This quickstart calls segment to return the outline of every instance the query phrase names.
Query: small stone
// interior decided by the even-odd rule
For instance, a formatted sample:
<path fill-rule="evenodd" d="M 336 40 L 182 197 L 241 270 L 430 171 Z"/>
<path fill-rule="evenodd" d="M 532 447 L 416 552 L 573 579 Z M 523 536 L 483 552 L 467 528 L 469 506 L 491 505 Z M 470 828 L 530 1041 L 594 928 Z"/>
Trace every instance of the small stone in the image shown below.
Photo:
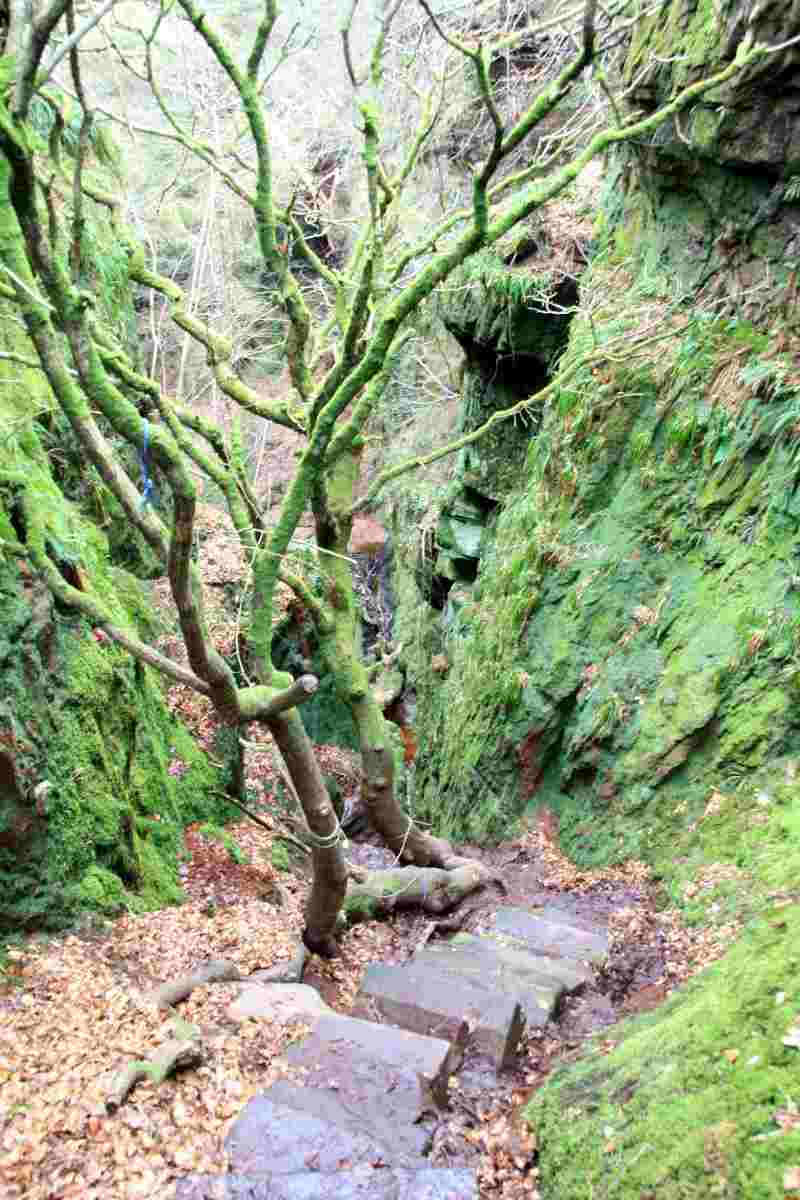
<path fill-rule="evenodd" d="M 238 997 L 230 1007 L 227 1014 L 230 1020 L 237 1021 L 255 1019 L 284 1024 L 299 1020 L 316 1022 L 318 1018 L 332 1011 L 316 990 L 308 985 L 275 983 L 268 985 L 244 985 Z"/>

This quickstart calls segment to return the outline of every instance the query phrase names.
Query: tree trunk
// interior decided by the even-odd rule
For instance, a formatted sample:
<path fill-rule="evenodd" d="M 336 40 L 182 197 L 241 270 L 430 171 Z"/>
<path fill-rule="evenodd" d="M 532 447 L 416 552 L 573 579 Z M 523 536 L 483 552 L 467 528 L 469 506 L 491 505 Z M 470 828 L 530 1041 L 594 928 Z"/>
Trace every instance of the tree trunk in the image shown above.
<path fill-rule="evenodd" d="M 334 935 L 338 916 L 343 904 L 347 887 L 347 869 L 343 853 L 337 818 L 299 713 L 295 708 L 269 719 L 265 722 L 275 741 L 293 784 L 312 836 L 313 884 L 306 910 L 306 926 L 303 936 L 304 943 L 309 950 L 329 958 L 339 954 Z"/>
<path fill-rule="evenodd" d="M 402 809 L 397 801 L 394 784 L 394 761 L 390 725 L 368 688 L 366 693 L 359 697 L 350 695 L 350 707 L 359 734 L 362 762 L 362 789 L 370 822 L 399 860 L 424 867 L 430 866 L 447 868 L 459 862 L 449 842 L 426 833 L 419 829 Z"/>
<path fill-rule="evenodd" d="M 358 454 L 344 454 L 329 474 L 327 495 L 317 493 L 314 504 L 317 543 L 323 551 L 321 561 L 328 583 L 328 600 L 334 615 L 330 626 L 318 631 L 321 652 L 340 699 L 351 711 L 358 733 L 362 758 L 363 794 L 370 823 L 400 860 L 422 866 L 450 867 L 464 861 L 456 858 L 449 843 L 420 831 L 398 805 L 394 787 L 394 764 L 389 724 L 370 688 L 368 673 L 359 655 L 360 635 L 348 548 L 352 520 L 345 516 L 352 504 L 359 471 Z"/>

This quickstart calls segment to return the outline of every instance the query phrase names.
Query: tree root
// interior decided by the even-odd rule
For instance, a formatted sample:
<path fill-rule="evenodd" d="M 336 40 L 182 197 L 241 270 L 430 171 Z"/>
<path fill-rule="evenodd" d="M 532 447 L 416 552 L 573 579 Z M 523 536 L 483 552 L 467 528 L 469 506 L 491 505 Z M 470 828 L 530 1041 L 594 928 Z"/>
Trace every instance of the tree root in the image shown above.
<path fill-rule="evenodd" d="M 238 968 L 228 960 L 211 960 L 191 974 L 163 983 L 150 994 L 148 999 L 161 1008 L 169 1008 L 188 997 L 195 988 L 210 983 L 240 981 L 242 977 Z"/>
<path fill-rule="evenodd" d="M 175 1070 L 199 1066 L 205 1058 L 199 1027 L 183 1024 L 181 1032 L 164 1043 L 149 1060 L 129 1062 L 113 1078 L 105 1102 L 106 1112 L 112 1113 L 119 1109 L 138 1082 L 147 1079 L 159 1085 Z"/>
<path fill-rule="evenodd" d="M 247 978 L 245 982 L 272 983 L 287 983 L 296 984 L 301 982 L 304 968 L 308 954 L 306 947 L 301 943 L 293 957 L 289 960 L 284 960 L 271 967 L 252 972 Z"/>
<path fill-rule="evenodd" d="M 358 880 L 348 889 L 344 911 L 351 922 L 390 914 L 399 908 L 417 907 L 432 915 L 438 915 L 455 907 L 464 897 L 480 888 L 491 880 L 491 875 L 480 863 L 462 859 L 462 864 L 453 869 L 406 867 L 382 871 L 367 872 L 351 867 L 351 878 Z"/>

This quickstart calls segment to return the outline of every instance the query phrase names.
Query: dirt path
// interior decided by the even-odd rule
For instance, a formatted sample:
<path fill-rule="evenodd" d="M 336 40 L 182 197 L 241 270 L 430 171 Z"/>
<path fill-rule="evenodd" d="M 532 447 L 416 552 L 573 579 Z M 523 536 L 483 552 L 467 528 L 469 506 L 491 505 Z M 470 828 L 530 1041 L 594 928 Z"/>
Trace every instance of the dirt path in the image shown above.
<path fill-rule="evenodd" d="M 301 929 L 307 882 L 271 867 L 271 834 L 247 822 L 232 830 L 247 861 L 235 863 L 224 845 L 194 828 L 187 832 L 188 860 L 181 871 L 188 901 L 179 908 L 121 918 L 99 929 L 86 928 L 52 941 L 33 939 L 13 952 L 0 989 L 0 1187 L 9 1200 L 153 1200 L 171 1195 L 171 1181 L 189 1171 L 223 1171 L 225 1132 L 252 1095 L 281 1075 L 281 1053 L 300 1029 L 251 1021 L 236 1025 L 226 1012 L 238 992 L 236 983 L 199 988 L 180 1008 L 182 1017 L 212 1030 L 205 1064 L 159 1086 L 142 1083 L 118 1113 L 108 1117 L 103 1103 L 109 1075 L 124 1062 L 148 1056 L 165 1039 L 165 1014 L 143 1008 L 137 999 L 152 985 L 190 970 L 209 958 L 230 958 L 244 975 L 290 956 Z M 504 1074 L 500 1086 L 479 1066 L 467 1066 L 434 1142 L 433 1163 L 478 1165 L 484 1196 L 511 1198 L 536 1194 L 536 1142 L 521 1122 L 519 1109 L 559 1059 L 578 1053 L 584 1039 L 629 1011 L 654 1004 L 713 953 L 667 913 L 657 913 L 645 869 L 636 863 L 616 872 L 578 873 L 558 852 L 546 821 L 517 839 L 492 849 L 468 848 L 502 876 L 504 904 L 554 904 L 571 899 L 573 912 L 609 919 L 613 949 L 594 981 L 564 1002 L 554 1021 L 525 1041 L 515 1069 Z M 411 912 L 354 927 L 344 939 L 342 957 L 328 964 L 312 959 L 304 976 L 338 1012 L 349 1012 L 367 965 L 375 961 L 402 963 L 422 945 L 457 927 L 472 931 L 501 893 L 494 890 L 469 897 L 439 928 Z M 354 861 L 373 866 L 392 861 L 382 848 L 355 843 L 349 852 Z"/>

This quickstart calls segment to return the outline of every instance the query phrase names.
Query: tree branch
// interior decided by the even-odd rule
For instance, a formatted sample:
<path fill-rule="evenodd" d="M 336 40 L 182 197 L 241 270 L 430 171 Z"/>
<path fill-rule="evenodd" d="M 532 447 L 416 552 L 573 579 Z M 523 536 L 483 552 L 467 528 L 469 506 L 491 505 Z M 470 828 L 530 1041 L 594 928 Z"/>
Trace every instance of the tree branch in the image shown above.
<path fill-rule="evenodd" d="M 21 67 L 17 76 L 13 109 L 16 118 L 21 122 L 27 119 L 29 108 L 35 89 L 35 80 L 43 54 L 56 27 L 64 15 L 70 0 L 52 0 L 38 20 L 34 16 L 32 3 L 27 5 L 27 14 L 28 36 L 21 53 Z"/>
<path fill-rule="evenodd" d="M 313 384 L 306 359 L 306 352 L 311 338 L 312 317 L 290 268 L 287 257 L 282 254 L 277 244 L 271 151 L 264 111 L 256 81 L 240 70 L 231 53 L 209 21 L 207 15 L 191 0 L 177 0 L 180 5 L 237 91 L 247 119 L 257 158 L 257 186 L 254 209 L 261 253 L 266 266 L 276 274 L 282 304 L 289 320 L 289 335 L 287 339 L 287 358 L 293 384 L 302 401 L 308 401 L 313 391 Z"/>
<path fill-rule="evenodd" d="M 71 28 L 70 35 L 56 53 L 46 68 L 43 76 L 36 83 L 34 91 L 41 91 L 50 80 L 61 61 L 68 55 L 72 56 L 80 42 L 111 10 L 118 0 L 106 0 L 98 11 L 89 17 L 77 30 Z M 64 7 L 69 11 L 72 7 L 72 0 L 68 0 Z"/>
<path fill-rule="evenodd" d="M 291 686 L 280 692 L 276 693 L 274 689 L 260 685 L 242 689 L 240 693 L 240 700 L 242 715 L 242 723 L 257 720 L 263 721 L 279 715 L 309 700 L 318 691 L 319 681 L 314 675 L 306 674 L 298 678 Z"/>
<path fill-rule="evenodd" d="M 247 70 L 248 78 L 255 82 L 258 74 L 263 57 L 278 15 L 278 9 L 277 0 L 265 0 L 265 13 L 259 25 L 250 55 L 247 64 Z"/>

